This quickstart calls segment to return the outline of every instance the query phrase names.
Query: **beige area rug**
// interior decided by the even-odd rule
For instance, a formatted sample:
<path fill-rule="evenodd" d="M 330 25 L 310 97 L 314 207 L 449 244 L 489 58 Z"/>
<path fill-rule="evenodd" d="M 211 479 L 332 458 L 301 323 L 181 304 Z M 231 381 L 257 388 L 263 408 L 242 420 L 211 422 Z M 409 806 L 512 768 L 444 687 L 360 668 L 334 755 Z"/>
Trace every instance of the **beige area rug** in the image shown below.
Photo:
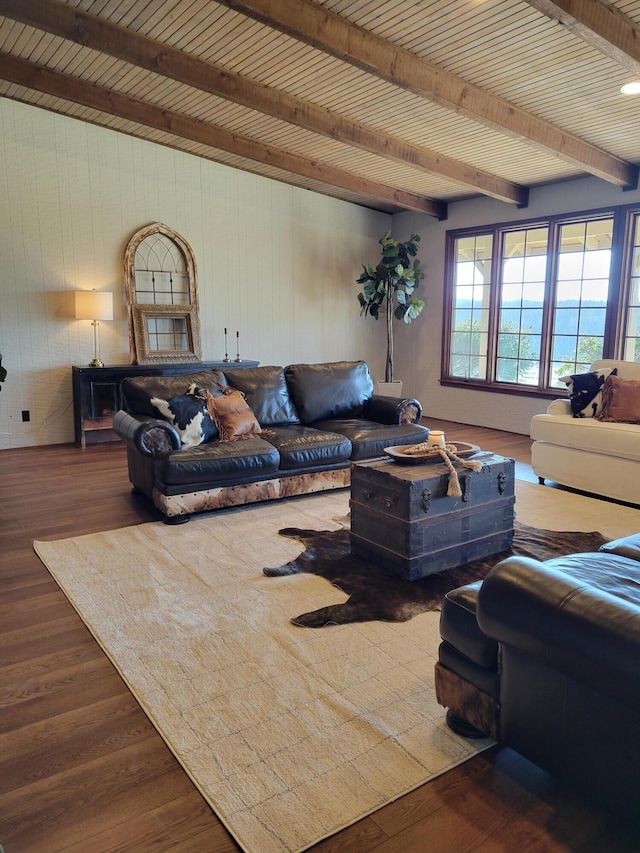
<path fill-rule="evenodd" d="M 337 530 L 349 510 L 347 491 L 216 512 L 177 527 L 154 523 L 59 541 L 33 543 L 36 551 L 79 613 L 199 790 L 246 853 L 278 853 L 303 850 L 489 747 L 491 741 L 468 741 L 450 733 L 434 696 L 433 673 L 439 640 L 437 613 L 424 613 L 405 623 L 354 623 L 313 632 L 290 624 L 291 614 L 345 601 L 346 596 L 322 578 L 306 574 L 274 579 L 263 576 L 262 567 L 282 564 L 300 553 L 300 544 L 277 535 L 284 526 Z M 640 530 L 640 511 L 517 480 L 517 518 L 524 523 L 556 530 L 598 530 L 609 539 Z"/>

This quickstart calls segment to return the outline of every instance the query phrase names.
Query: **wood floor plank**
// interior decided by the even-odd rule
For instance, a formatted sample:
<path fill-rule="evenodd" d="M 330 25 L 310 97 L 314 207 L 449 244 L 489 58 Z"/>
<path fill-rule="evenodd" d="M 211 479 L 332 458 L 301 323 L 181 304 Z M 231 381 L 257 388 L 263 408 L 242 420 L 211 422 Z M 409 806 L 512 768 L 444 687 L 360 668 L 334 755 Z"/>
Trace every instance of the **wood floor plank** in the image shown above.
<path fill-rule="evenodd" d="M 376 850 L 389 839 L 372 819 L 367 817 L 325 840 L 320 842 L 312 848 L 313 853 L 359 853 Z"/>
<path fill-rule="evenodd" d="M 14 684 L 22 685 L 35 676 L 57 672 L 90 660 L 96 661 L 105 659 L 102 652 L 96 642 L 85 642 L 63 650 L 50 652 L 37 657 L 33 657 L 0 667 L 0 689 L 10 690 Z"/>
<path fill-rule="evenodd" d="M 220 823 L 212 825 L 214 818 L 210 809 L 197 792 L 193 791 L 166 804 L 111 827 L 88 839 L 65 847 L 64 853 L 87 853 L 87 848 L 104 853 L 155 853 L 159 850 L 192 853 L 236 853 L 240 849 Z"/>
<path fill-rule="evenodd" d="M 2 601 L 4 605 L 11 605 L 8 609 L 10 613 L 14 612 L 15 606 L 24 603 L 28 605 L 29 600 L 47 594 L 59 592 L 59 588 L 55 581 L 51 577 L 47 580 L 43 579 L 40 575 L 34 577 L 30 583 L 24 583 L 24 576 L 17 574 L 15 583 L 10 583 L 6 576 L 3 580 L 3 592 Z M 0 618 L 0 632 L 6 629 L 5 620 Z"/>
<path fill-rule="evenodd" d="M 0 563 L 0 841 L 7 853 L 224 853 L 239 853 L 239 848 L 185 774 L 111 664 L 33 551 L 32 539 L 61 538 L 158 520 L 157 510 L 129 491 L 125 446 L 117 442 L 79 450 L 71 444 L 0 451 L 0 507 L 2 515 Z M 314 847 L 312 853 L 404 853 L 445 850 L 449 853 L 527 853 L 531 851 L 597 853 L 632 853 L 640 844 L 598 809 L 587 803 L 511 750 L 494 747 Z M 429 425 L 459 439 L 516 459 L 517 476 L 536 482 L 530 467 L 530 440 L 526 436 L 433 420 Z"/>
<path fill-rule="evenodd" d="M 56 773 L 2 796 L 3 843 L 7 851 L 24 849 L 32 853 L 48 853 L 93 836 L 106 827 L 119 825 L 142 811 L 159 808 L 193 789 L 192 784 L 170 753 L 153 738 L 62 772 Z M 18 840 L 27 838 L 26 844 Z"/>
<path fill-rule="evenodd" d="M 518 754 L 510 750 L 504 750 L 498 753 L 493 749 L 491 752 L 482 753 L 476 758 L 461 765 L 455 774 L 449 773 L 439 777 L 430 784 L 421 787 L 409 797 L 403 797 L 376 812 L 372 817 L 388 837 L 396 836 L 412 825 L 434 813 L 448 803 L 463 795 L 470 788 L 482 785 L 484 780 L 493 777 L 511 764 L 522 760 Z"/>
<path fill-rule="evenodd" d="M 453 850 L 476 850 L 489 838 L 499 841 L 506 835 L 511 825 L 528 826 L 536 809 L 546 816 L 547 824 L 542 824 L 538 839 L 538 850 L 545 848 L 554 828 L 549 818 L 558 808 L 568 814 L 588 808 L 583 801 L 571 794 L 566 799 L 563 787 L 547 774 L 527 762 L 517 761 L 505 768 L 479 774 L 473 787 L 460 788 L 443 800 L 440 808 L 398 833 L 388 842 L 380 846 L 379 853 L 400 849 L 396 846 L 401 841 L 403 850 L 416 852 L 424 849 L 425 838 L 429 839 L 429 853 L 448 853 Z M 571 817 L 569 822 L 576 827 L 576 832 L 583 830 Z M 601 815 L 597 830 L 601 830 L 604 819 Z M 561 849 L 574 849 L 570 846 Z"/>
<path fill-rule="evenodd" d="M 128 691 L 115 697 L 111 696 L 92 704 L 90 716 L 85 707 L 79 708 L 23 726 L 18 732 L 0 735 L 0 776 L 4 781 L 3 790 L 7 792 L 37 782 L 42 778 L 79 766 L 100 756 L 151 738 L 155 735 L 155 729 Z"/>
<path fill-rule="evenodd" d="M 3 632 L 27 628 L 42 622 L 48 622 L 63 618 L 67 615 L 68 600 L 62 591 L 58 587 L 38 596 L 30 595 L 10 601 L 4 599 L 0 607 L 0 623 Z"/>
<path fill-rule="evenodd" d="M 0 724 L 0 733 L 15 731 L 26 725 L 30 725 L 47 717 L 65 713 L 76 706 L 86 709 L 86 713 L 91 713 L 91 706 L 111 695 L 117 695 L 128 690 L 105 656 L 101 656 L 98 660 L 85 663 L 49 674 L 42 678 L 34 678 L 26 682 L 23 689 L 16 691 L 9 686 L 1 707 Z"/>
<path fill-rule="evenodd" d="M 5 633 L 0 632 L 0 660 L 6 665 L 22 660 L 26 660 L 44 653 L 65 649 L 70 646 L 91 638 L 90 633 L 70 606 L 65 616 L 39 624 L 16 628 Z"/>

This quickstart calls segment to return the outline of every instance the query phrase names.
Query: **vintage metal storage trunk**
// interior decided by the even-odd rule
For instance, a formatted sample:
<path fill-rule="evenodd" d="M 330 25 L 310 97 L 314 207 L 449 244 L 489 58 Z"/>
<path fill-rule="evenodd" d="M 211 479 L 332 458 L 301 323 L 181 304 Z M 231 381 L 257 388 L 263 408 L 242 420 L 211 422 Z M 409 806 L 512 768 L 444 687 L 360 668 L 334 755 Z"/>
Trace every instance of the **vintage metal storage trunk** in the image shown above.
<path fill-rule="evenodd" d="M 514 506 L 514 460 L 492 454 L 476 456 L 483 468 L 478 473 L 456 465 L 462 493 L 460 497 L 447 496 L 449 472 L 445 463 L 410 464 L 381 460 L 353 463 L 351 473 L 351 549 L 354 554 L 381 565 L 409 581 L 509 549 L 513 540 Z"/>

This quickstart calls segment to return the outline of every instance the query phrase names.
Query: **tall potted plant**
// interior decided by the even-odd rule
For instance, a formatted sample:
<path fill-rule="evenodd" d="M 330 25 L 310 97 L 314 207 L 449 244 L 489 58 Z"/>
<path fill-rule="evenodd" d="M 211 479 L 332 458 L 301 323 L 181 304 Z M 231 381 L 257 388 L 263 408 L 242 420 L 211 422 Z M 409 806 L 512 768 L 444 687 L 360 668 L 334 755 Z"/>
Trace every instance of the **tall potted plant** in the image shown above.
<path fill-rule="evenodd" d="M 392 383 L 394 378 L 393 318 L 409 323 L 419 316 L 425 305 L 424 301 L 414 297 L 414 291 L 424 277 L 420 261 L 416 258 L 420 236 L 413 233 L 407 242 L 394 241 L 389 230 L 379 241 L 382 248 L 382 257 L 375 268 L 370 264 L 363 264 L 363 271 L 356 282 L 364 287 L 357 297 L 361 307 L 361 316 L 370 316 L 378 320 L 382 310 L 386 321 L 387 350 L 385 366 L 385 382 Z"/>

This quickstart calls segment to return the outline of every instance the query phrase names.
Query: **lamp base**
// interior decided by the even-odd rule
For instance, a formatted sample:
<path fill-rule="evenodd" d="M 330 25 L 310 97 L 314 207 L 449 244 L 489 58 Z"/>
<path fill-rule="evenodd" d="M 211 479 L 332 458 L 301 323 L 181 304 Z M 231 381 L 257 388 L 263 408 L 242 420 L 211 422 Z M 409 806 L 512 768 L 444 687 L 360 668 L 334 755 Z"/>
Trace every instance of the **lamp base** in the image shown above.
<path fill-rule="evenodd" d="M 90 363 L 90 366 L 95 367 L 104 367 L 104 363 L 98 358 L 94 358 Z"/>

